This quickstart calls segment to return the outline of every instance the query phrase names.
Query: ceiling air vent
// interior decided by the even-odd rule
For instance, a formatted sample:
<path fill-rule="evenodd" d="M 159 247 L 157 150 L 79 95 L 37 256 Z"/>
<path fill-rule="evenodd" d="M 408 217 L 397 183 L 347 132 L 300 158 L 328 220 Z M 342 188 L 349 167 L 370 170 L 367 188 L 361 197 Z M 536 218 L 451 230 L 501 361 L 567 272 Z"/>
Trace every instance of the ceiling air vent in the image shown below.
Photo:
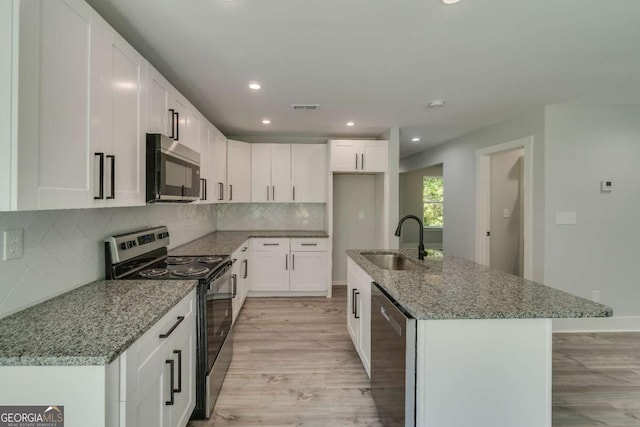
<path fill-rule="evenodd" d="M 318 109 L 320 105 L 316 104 L 293 104 L 291 108 L 295 111 L 313 111 Z"/>

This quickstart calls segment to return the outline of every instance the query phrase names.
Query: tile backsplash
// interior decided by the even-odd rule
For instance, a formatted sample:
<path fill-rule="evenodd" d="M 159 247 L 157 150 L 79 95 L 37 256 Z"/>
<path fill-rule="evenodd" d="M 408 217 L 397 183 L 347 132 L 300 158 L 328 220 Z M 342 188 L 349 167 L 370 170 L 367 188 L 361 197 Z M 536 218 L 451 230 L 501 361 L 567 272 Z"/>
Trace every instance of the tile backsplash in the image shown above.
<path fill-rule="evenodd" d="M 152 226 L 167 225 L 171 233 L 171 247 L 175 247 L 216 230 L 216 205 L 185 205 L 165 204 L 139 207 L 44 211 L 0 212 L 0 243 L 5 230 L 23 229 L 24 247 L 23 257 L 5 262 L 0 256 L 0 318 L 84 284 L 104 277 L 104 259 L 103 240 L 106 236 Z"/>
<path fill-rule="evenodd" d="M 240 204 L 222 204 L 217 206 L 217 230 L 325 230 L 325 204 L 318 203 L 242 203 Z"/>

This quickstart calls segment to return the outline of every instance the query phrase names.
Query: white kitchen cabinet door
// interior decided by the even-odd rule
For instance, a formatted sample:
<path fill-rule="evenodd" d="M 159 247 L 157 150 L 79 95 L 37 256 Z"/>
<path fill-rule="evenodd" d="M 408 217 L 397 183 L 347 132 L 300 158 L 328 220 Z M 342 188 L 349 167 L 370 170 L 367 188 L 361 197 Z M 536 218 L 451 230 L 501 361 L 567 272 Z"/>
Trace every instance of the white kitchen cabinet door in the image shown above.
<path fill-rule="evenodd" d="M 227 140 L 227 174 L 228 200 L 233 203 L 251 202 L 251 144 L 232 140 Z"/>
<path fill-rule="evenodd" d="M 215 149 L 215 145 L 210 143 L 210 134 L 213 132 L 212 125 L 205 119 L 201 117 L 199 125 L 199 136 L 200 142 L 199 146 L 200 160 L 200 199 L 195 203 L 202 204 L 207 204 L 212 203 L 212 199 L 215 198 L 210 191 L 211 176 L 213 173 L 213 166 L 212 161 L 213 157 L 211 152 Z"/>
<path fill-rule="evenodd" d="M 92 78 L 92 34 L 97 14 L 83 1 L 50 1 L 14 2 L 14 16 L 19 17 L 19 35 L 14 44 L 20 62 L 13 67 L 17 70 L 14 83 L 19 99 L 19 108 L 17 135 L 13 148 L 17 153 L 17 172 L 13 186 L 16 197 L 12 202 L 12 209 L 27 210 L 45 209 L 84 208 L 93 206 L 93 189 L 91 185 L 90 174 L 93 157 L 91 150 L 92 107 L 90 100 L 95 88 Z"/>
<path fill-rule="evenodd" d="M 190 329 L 176 337 L 174 344 L 169 348 L 170 350 L 168 357 L 174 360 L 174 382 L 175 388 L 174 399 L 175 403 L 171 409 L 171 427 L 183 427 L 187 425 L 195 406 L 195 401 L 196 355 L 195 351 L 196 347 L 196 328 L 192 322 Z"/>
<path fill-rule="evenodd" d="M 147 359 L 141 363 L 137 370 L 138 383 L 135 392 L 137 396 L 136 403 L 134 410 L 134 418 L 133 423 L 126 423 L 139 427 L 169 427 L 171 415 L 169 406 L 165 404 L 170 398 L 169 385 L 170 387 L 170 367 L 166 362 L 168 355 L 164 349 L 160 348 Z"/>
<path fill-rule="evenodd" d="M 326 202 L 327 162 L 327 144 L 291 144 L 291 165 L 292 187 L 292 198 L 294 202 L 298 202 L 305 203 L 309 202 L 322 203 Z"/>
<path fill-rule="evenodd" d="M 189 104 L 184 114 L 185 116 L 185 138 L 181 142 L 201 154 L 202 154 L 200 130 L 201 130 L 201 118 L 199 112 Z M 202 156 L 201 161 L 202 163 Z"/>
<path fill-rule="evenodd" d="M 388 141 L 361 141 L 360 170 L 367 172 L 387 172 L 388 156 Z"/>
<path fill-rule="evenodd" d="M 351 268 L 348 268 L 347 275 L 347 329 L 354 345 L 357 351 L 358 346 L 359 320 L 356 316 L 356 309 L 355 307 L 356 297 L 355 293 L 359 290 L 359 282 L 354 272 Z"/>
<path fill-rule="evenodd" d="M 211 184 L 212 185 L 211 190 L 213 201 L 217 203 L 223 203 L 229 199 L 229 195 L 226 190 L 227 186 L 227 137 L 221 132 L 218 129 L 214 128 L 214 134 L 210 138 L 210 143 L 213 143 L 215 148 L 213 152 L 214 171 Z"/>
<path fill-rule="evenodd" d="M 271 174 L 272 196 L 272 201 L 277 202 L 288 202 L 292 201 L 291 174 L 291 144 L 271 144 Z"/>
<path fill-rule="evenodd" d="M 358 350 L 361 359 L 367 373 L 370 377 L 371 345 L 371 281 L 366 282 L 361 282 L 361 286 L 359 288 L 359 292 L 356 303 L 357 307 L 357 315 L 359 319 Z"/>
<path fill-rule="evenodd" d="M 327 252 L 291 252 L 290 291 L 326 291 L 328 286 L 328 263 Z"/>
<path fill-rule="evenodd" d="M 252 143 L 251 146 L 251 197 L 252 202 L 263 202 L 272 201 L 271 168 L 271 144 Z"/>
<path fill-rule="evenodd" d="M 253 251 L 251 260 L 252 264 L 252 290 L 260 292 L 269 291 L 289 291 L 289 252 L 287 247 L 282 249 L 266 251 Z"/>
<path fill-rule="evenodd" d="M 147 133 L 158 133 L 169 136 L 171 132 L 172 117 L 169 111 L 169 101 L 171 85 L 151 64 L 147 64 L 147 82 L 146 129 Z"/>
<path fill-rule="evenodd" d="M 144 92 L 144 74 L 142 57 L 120 36 L 108 26 L 109 41 L 108 53 L 108 67 L 105 71 L 107 85 L 105 97 L 109 106 L 103 111 L 102 128 L 103 132 L 102 149 L 105 153 L 105 173 L 104 180 L 106 207 L 145 205 L 145 134 L 142 124 L 142 103 Z"/>
<path fill-rule="evenodd" d="M 190 146 L 186 143 L 187 137 L 187 124 L 188 126 L 187 116 L 189 108 L 189 101 L 181 95 L 174 87 L 171 88 L 169 106 L 173 117 L 170 124 L 170 129 L 169 136 L 181 143 Z"/>
<path fill-rule="evenodd" d="M 359 152 L 360 146 L 359 141 L 349 140 L 335 140 L 330 141 L 331 159 L 331 170 L 338 172 L 342 171 L 345 172 L 356 171 L 358 168 L 360 160 Z"/>

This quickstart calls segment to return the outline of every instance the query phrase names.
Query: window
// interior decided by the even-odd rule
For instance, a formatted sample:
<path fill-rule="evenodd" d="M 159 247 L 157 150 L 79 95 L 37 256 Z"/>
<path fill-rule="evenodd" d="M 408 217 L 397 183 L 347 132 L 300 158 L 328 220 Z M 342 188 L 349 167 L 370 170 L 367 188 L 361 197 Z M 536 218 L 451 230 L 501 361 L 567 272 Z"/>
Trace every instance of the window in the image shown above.
<path fill-rule="evenodd" d="M 425 176 L 423 179 L 423 201 L 424 223 L 424 227 L 443 227 L 443 177 L 435 177 Z"/>

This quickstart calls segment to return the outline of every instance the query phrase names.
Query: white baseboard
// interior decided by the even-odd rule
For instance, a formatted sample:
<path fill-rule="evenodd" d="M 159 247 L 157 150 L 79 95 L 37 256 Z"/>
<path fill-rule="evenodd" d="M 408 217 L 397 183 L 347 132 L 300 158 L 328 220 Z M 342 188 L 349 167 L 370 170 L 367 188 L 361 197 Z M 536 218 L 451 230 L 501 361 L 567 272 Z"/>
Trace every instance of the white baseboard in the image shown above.
<path fill-rule="evenodd" d="M 333 280 L 332 285 L 337 286 L 347 286 L 347 282 L 345 281 L 334 281 Z"/>
<path fill-rule="evenodd" d="M 640 317 L 636 316 L 622 317 L 624 316 L 616 316 L 607 318 L 584 318 L 562 319 L 553 319 L 552 323 L 553 327 L 553 332 L 612 332 L 635 331 L 640 331 Z"/>

